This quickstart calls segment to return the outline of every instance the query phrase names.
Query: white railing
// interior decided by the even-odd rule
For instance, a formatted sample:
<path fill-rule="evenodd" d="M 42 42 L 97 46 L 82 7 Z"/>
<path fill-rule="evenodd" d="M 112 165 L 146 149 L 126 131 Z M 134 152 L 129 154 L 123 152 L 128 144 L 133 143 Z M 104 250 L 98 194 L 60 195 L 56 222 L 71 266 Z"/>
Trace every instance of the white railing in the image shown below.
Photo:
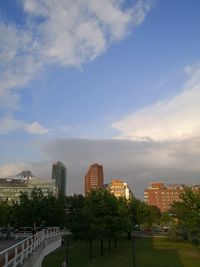
<path fill-rule="evenodd" d="M 16 233 L 15 228 L 11 228 L 10 234 L 10 238 L 14 238 L 17 239 L 27 237 L 32 235 L 32 228 L 30 227 L 19 227 L 17 232 Z M 5 226 L 4 228 L 0 228 L 0 237 L 3 238 L 7 238 L 7 230 Z M 38 233 L 40 231 L 42 230 L 39 228 L 37 228 Z"/>
<path fill-rule="evenodd" d="M 48 239 L 52 237 L 59 236 L 60 234 L 60 228 L 56 227 L 51 227 L 53 228 L 46 228 L 32 236 L 31 236 L 12 246 L 0 252 L 0 267 L 15 267 L 19 265 L 22 265 L 35 250 L 41 245 L 43 241 Z"/>

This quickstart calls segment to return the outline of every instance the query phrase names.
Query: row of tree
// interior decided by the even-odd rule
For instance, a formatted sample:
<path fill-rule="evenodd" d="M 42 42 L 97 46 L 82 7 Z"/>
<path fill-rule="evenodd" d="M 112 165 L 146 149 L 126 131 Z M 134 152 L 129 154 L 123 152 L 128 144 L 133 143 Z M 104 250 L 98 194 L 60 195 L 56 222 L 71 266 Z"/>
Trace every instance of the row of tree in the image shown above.
<path fill-rule="evenodd" d="M 91 254 L 92 243 L 95 239 L 100 241 L 100 252 L 102 256 L 104 252 L 104 243 L 107 239 L 109 251 L 111 248 L 111 240 L 114 240 L 114 246 L 117 247 L 117 237 L 123 234 L 127 234 L 130 239 L 131 235 L 131 231 L 137 226 L 144 224 L 151 225 L 155 222 L 158 222 L 160 218 L 160 210 L 156 207 L 150 207 L 143 202 L 135 198 L 128 201 L 123 198 L 117 198 L 112 194 L 106 190 L 94 190 L 86 197 L 79 195 L 68 197 L 66 203 L 67 204 L 66 208 L 68 216 L 67 224 L 76 238 L 87 240 L 90 246 L 90 258 Z"/>
<path fill-rule="evenodd" d="M 109 191 L 100 189 L 92 191 L 87 197 L 76 194 L 72 196 L 67 196 L 63 198 L 56 198 L 51 194 L 45 197 L 40 189 L 35 188 L 32 192 L 30 198 L 27 193 L 21 193 L 20 198 L 20 202 L 14 203 L 10 206 L 6 201 L 0 202 L 0 226 L 6 225 L 8 222 L 12 224 L 18 224 L 21 226 L 31 226 L 34 222 L 38 225 L 42 222 L 49 226 L 58 226 L 70 228 L 73 233 L 77 237 L 88 231 L 90 232 L 94 228 L 94 232 L 97 232 L 95 228 L 97 225 L 101 225 L 100 231 L 107 232 L 111 231 L 107 227 L 114 229 L 117 224 L 117 229 L 123 232 L 129 231 L 129 229 L 133 229 L 133 225 L 140 225 L 145 223 L 148 225 L 153 225 L 151 224 L 160 220 L 160 210 L 156 207 L 151 207 L 147 205 L 139 199 L 134 198 L 129 201 L 123 198 L 117 198 L 112 194 Z M 91 229 L 86 229 L 89 224 Z"/>
<path fill-rule="evenodd" d="M 44 222 L 49 226 L 56 226 L 61 225 L 64 221 L 64 217 L 65 215 L 61 201 L 57 199 L 52 195 L 44 196 L 40 189 L 34 189 L 31 194 L 30 198 L 27 193 L 21 193 L 20 198 L 20 202 L 14 203 L 10 205 L 5 201 L 0 203 L 0 226 L 4 226 L 9 223 L 13 226 L 17 224 L 22 227 L 32 227 L 33 223 L 34 223 L 38 226 Z"/>
<path fill-rule="evenodd" d="M 111 238 L 115 239 L 115 247 L 117 236 L 123 233 L 130 234 L 136 225 L 146 224 L 148 226 L 155 222 L 158 222 L 160 218 L 160 212 L 158 208 L 148 206 L 143 202 L 135 198 L 134 198 L 129 201 L 123 198 L 117 198 L 107 190 L 95 190 L 85 197 L 81 195 L 66 196 L 66 197 L 57 199 L 52 195 L 44 196 L 41 190 L 36 188 L 32 191 L 31 198 L 25 193 L 21 194 L 19 203 L 14 203 L 11 207 L 5 202 L 0 203 L 0 227 L 9 223 L 12 225 L 27 226 L 31 227 L 35 222 L 37 226 L 42 224 L 48 226 L 58 226 L 65 227 L 71 230 L 75 238 L 87 240 L 91 244 L 94 239 L 99 239 L 101 244 L 101 254 L 103 254 L 103 243 L 105 238 L 108 240 L 110 249 Z"/>
<path fill-rule="evenodd" d="M 0 202 L 0 226 L 5 226 L 8 222 L 12 225 L 18 224 L 20 226 L 32 226 L 34 222 L 38 226 L 42 224 L 48 226 L 56 226 L 65 227 L 71 231 L 76 239 L 82 239 L 87 241 L 90 245 L 90 256 L 91 252 L 92 242 L 97 239 L 100 241 L 101 253 L 103 255 L 104 240 L 107 240 L 109 249 L 111 249 L 111 239 L 113 239 L 116 247 L 117 235 L 126 234 L 130 237 L 130 233 L 135 228 L 144 225 L 149 228 L 154 224 L 172 224 L 175 235 L 198 241 L 200 238 L 200 193 L 195 193 L 188 188 L 181 195 L 181 202 L 175 202 L 170 213 L 164 213 L 161 215 L 160 210 L 154 206 L 149 206 L 139 199 L 133 198 L 128 201 L 123 198 L 117 198 L 107 190 L 98 189 L 93 191 L 85 197 L 81 195 L 75 195 L 57 199 L 52 195 L 44 196 L 41 190 L 35 188 L 30 197 L 25 193 L 21 194 L 19 203 L 14 203 L 11 207 L 5 202 Z"/>

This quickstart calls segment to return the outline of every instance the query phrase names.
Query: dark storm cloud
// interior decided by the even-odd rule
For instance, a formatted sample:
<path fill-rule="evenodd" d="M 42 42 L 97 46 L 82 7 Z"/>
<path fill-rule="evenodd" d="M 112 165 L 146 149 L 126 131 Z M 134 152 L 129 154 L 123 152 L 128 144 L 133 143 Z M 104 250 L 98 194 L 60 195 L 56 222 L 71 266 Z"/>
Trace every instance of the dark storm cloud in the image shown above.
<path fill-rule="evenodd" d="M 84 189 L 84 176 L 88 169 L 89 165 L 96 162 L 104 166 L 105 184 L 117 178 L 126 180 L 136 196 L 143 198 L 143 191 L 148 186 L 151 181 L 163 181 L 167 183 L 200 183 L 200 166 L 199 162 L 200 156 L 200 138 L 198 137 L 186 140 L 161 143 L 151 141 L 145 142 L 140 142 L 116 140 L 97 140 L 75 139 L 54 139 L 42 145 L 41 148 L 48 158 L 46 162 L 31 164 L 33 170 L 36 175 L 40 177 L 51 177 L 51 166 L 52 162 L 59 160 L 65 164 L 68 170 L 68 174 L 67 189 L 68 193 L 83 193 Z"/>

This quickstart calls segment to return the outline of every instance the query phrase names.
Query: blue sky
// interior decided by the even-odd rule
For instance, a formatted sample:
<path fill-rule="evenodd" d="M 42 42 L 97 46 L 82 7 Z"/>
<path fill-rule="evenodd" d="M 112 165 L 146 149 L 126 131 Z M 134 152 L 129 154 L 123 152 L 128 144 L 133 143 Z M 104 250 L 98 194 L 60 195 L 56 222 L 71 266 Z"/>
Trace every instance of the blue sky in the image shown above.
<path fill-rule="evenodd" d="M 1 149 L 0 162 L 0 176 L 6 176 L 25 168 L 32 168 L 39 177 L 50 177 L 51 163 L 55 160 L 63 160 L 69 170 L 69 192 L 81 191 L 83 181 L 79 183 L 92 161 L 98 161 L 106 167 L 108 179 L 126 177 L 130 185 L 138 187 L 147 186 L 149 181 L 155 179 L 173 182 L 175 176 L 181 182 L 197 182 L 200 169 L 188 163 L 199 158 L 200 109 L 199 105 L 200 95 L 200 48 L 200 2 L 196 0 L 176 0 L 172 1 L 156 0 L 127 1 L 123 0 L 86 0 L 82 1 L 62 0 L 1 0 L 0 5 L 0 145 Z M 103 155 L 99 145 L 95 146 L 93 142 L 115 142 L 122 148 L 118 150 L 117 160 L 113 162 L 114 152 L 106 150 L 107 143 Z M 130 154 L 135 152 L 126 149 L 127 143 L 134 149 L 142 144 L 140 161 L 141 169 L 136 168 L 130 158 Z M 189 145 L 188 154 L 181 158 L 179 152 L 185 142 Z M 149 163 L 147 172 L 141 167 L 156 154 L 154 163 Z M 119 166 L 121 156 L 129 161 L 129 166 Z M 185 175 L 180 171 L 186 160 L 189 166 Z M 76 175 L 77 162 L 81 170 Z M 86 148 L 84 140 L 91 141 Z M 78 152 L 70 158 L 73 150 Z M 146 152 L 150 145 L 151 153 Z M 162 149 L 163 159 L 159 154 Z M 136 156 L 131 154 L 134 162 Z"/>

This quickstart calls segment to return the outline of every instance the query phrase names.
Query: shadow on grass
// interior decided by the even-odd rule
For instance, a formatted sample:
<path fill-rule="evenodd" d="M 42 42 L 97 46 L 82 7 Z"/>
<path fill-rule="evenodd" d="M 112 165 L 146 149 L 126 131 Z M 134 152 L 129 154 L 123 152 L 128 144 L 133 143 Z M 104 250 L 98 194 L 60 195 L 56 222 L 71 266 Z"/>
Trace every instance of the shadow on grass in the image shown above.
<path fill-rule="evenodd" d="M 171 242 L 165 238 L 155 238 L 134 238 L 135 250 L 135 267 L 186 267 L 184 266 L 193 267 L 200 266 L 196 253 L 190 244 Z M 101 252 L 100 241 L 94 242 L 92 246 L 92 260 L 89 260 L 89 244 L 82 241 L 76 241 L 71 237 L 69 241 L 68 253 L 69 257 L 69 267 L 134 267 L 133 260 L 133 250 L 132 243 L 125 238 L 118 240 L 117 248 L 114 248 L 114 243 L 112 239 L 112 249 L 110 252 L 108 242 L 105 238 L 104 245 L 104 255 L 101 257 Z M 60 267 L 67 253 L 65 245 L 59 249 L 46 257 L 43 263 L 42 267 Z M 181 256 L 180 259 L 179 252 Z"/>
<path fill-rule="evenodd" d="M 86 242 L 72 240 L 74 239 L 70 237 L 69 242 L 68 253 L 66 247 L 64 246 L 47 256 L 44 260 L 42 264 L 43 267 L 49 267 L 51 266 L 56 267 L 60 267 L 62 262 L 67 254 L 69 255 L 69 267 L 127 267 L 132 266 L 132 257 L 131 242 L 124 238 L 117 241 L 117 248 L 115 248 L 114 240 L 112 240 L 111 245 L 111 251 L 109 251 L 109 241 L 106 239 L 104 239 L 104 254 L 105 255 L 101 256 L 101 245 L 100 240 L 94 241 L 92 245 L 92 258 L 90 261 L 89 256 L 90 255 L 89 244 Z"/>
<path fill-rule="evenodd" d="M 166 238 L 137 238 L 135 244 L 136 263 L 135 267 L 185 267 L 182 263 L 180 258 L 178 249 L 176 249 L 175 245 L 177 244 L 173 243 L 172 247 L 170 242 L 168 242 Z"/>

